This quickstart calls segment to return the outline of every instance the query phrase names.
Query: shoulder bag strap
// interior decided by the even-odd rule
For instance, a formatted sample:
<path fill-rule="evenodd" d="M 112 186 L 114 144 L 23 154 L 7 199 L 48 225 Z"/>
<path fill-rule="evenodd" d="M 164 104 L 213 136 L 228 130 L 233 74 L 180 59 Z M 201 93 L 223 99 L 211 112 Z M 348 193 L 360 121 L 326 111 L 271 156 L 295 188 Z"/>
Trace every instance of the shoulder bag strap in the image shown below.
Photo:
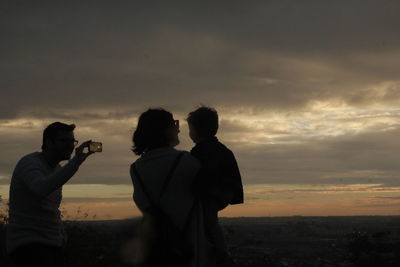
<path fill-rule="evenodd" d="M 159 196 L 158 203 L 156 204 L 151 197 L 144 184 L 137 170 L 136 165 L 137 164 L 133 164 L 133 171 L 136 178 L 143 190 L 151 205 L 151 206 L 155 206 L 160 203 L 160 200 L 169 183 L 180 160 L 183 155 L 183 152 L 180 152 L 174 161 L 172 166 L 164 182 Z"/>

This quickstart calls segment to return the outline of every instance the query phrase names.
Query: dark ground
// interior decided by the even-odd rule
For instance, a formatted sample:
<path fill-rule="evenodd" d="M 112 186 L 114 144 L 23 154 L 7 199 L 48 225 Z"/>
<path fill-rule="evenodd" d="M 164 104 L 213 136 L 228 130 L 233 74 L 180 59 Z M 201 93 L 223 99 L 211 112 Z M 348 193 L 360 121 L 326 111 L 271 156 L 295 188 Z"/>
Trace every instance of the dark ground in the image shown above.
<path fill-rule="evenodd" d="M 400 266 L 400 216 L 371 216 L 349 217 L 296 217 L 250 218 L 222 218 L 221 222 L 233 257 L 239 266 L 270 266 L 285 267 L 292 266 L 317 267 L 330 266 L 349 267 L 353 266 L 362 267 L 376 266 L 380 267 L 391 266 Z M 121 267 L 130 266 L 120 262 L 119 250 L 122 243 L 130 237 L 137 220 L 125 220 L 123 221 L 96 221 L 92 222 L 74 221 L 65 221 L 66 227 L 69 237 L 69 242 L 67 248 L 70 265 L 74 267 L 104 266 Z M 0 260 L 0 266 L 7 266 L 3 256 Z"/>

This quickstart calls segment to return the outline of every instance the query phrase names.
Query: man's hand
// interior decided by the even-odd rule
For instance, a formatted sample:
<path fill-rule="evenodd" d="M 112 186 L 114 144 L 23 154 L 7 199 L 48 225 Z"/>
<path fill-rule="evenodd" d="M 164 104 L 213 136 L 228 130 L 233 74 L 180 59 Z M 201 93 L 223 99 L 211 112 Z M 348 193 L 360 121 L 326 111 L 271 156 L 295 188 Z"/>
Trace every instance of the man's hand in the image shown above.
<path fill-rule="evenodd" d="M 89 140 L 82 143 L 82 144 L 75 149 L 75 156 L 78 160 L 80 165 L 89 155 L 95 153 L 88 150 L 88 152 L 84 152 L 84 148 L 87 147 L 88 149 L 90 142 L 91 144 L 92 140 Z"/>

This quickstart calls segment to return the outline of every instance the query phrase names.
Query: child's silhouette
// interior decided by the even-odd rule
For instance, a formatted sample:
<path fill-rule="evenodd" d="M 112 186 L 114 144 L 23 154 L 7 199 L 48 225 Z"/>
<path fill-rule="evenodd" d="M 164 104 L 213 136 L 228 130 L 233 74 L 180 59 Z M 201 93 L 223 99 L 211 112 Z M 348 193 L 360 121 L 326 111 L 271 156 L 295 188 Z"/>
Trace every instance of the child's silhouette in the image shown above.
<path fill-rule="evenodd" d="M 229 204 L 238 204 L 243 203 L 243 190 L 240 172 L 234 154 L 215 137 L 218 129 L 218 115 L 216 110 L 208 107 L 201 107 L 190 113 L 187 119 L 189 126 L 189 133 L 191 138 L 196 144 L 190 152 L 195 157 L 202 163 L 202 167 L 195 185 L 195 189 L 199 197 L 203 204 L 205 226 L 208 237 L 215 247 L 217 258 L 217 265 L 229 266 L 232 261 L 229 255 L 222 231 L 218 221 L 218 211 L 222 210 Z"/>

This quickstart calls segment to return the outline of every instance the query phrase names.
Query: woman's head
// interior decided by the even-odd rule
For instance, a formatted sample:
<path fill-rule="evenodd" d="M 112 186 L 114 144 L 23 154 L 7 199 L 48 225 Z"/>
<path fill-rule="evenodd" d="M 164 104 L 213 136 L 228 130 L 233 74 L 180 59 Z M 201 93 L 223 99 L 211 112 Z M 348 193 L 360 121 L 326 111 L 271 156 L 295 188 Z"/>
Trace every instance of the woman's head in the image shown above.
<path fill-rule="evenodd" d="M 179 144 L 178 134 L 179 132 L 179 122 L 173 119 L 173 115 L 169 112 L 165 110 L 160 108 L 161 109 L 149 109 L 145 112 L 140 115 L 137 126 L 132 138 L 133 144 L 133 152 L 138 155 L 142 154 L 147 150 L 149 150 L 167 146 L 173 147 Z"/>

